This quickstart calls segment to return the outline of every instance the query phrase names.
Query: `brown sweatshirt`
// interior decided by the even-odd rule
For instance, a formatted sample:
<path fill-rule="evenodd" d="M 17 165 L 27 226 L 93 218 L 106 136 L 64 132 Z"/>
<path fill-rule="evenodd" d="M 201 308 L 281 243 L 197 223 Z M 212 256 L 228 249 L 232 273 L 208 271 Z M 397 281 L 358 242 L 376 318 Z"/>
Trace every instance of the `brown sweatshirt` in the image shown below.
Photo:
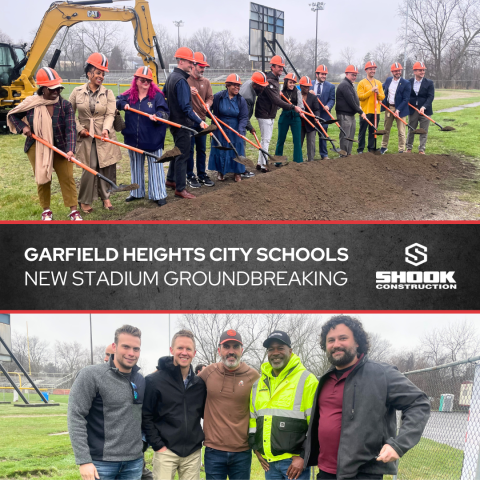
<path fill-rule="evenodd" d="M 190 87 L 195 87 L 198 91 L 201 97 L 209 108 L 213 105 L 213 93 L 211 85 L 209 80 L 205 78 L 197 79 L 190 75 L 187 80 Z M 205 109 L 196 95 L 192 95 L 192 107 L 195 113 L 197 113 L 204 122 L 206 118 L 206 111 Z"/>
<path fill-rule="evenodd" d="M 198 375 L 206 382 L 207 394 L 204 417 L 204 431 L 205 437 L 204 446 L 215 449 L 230 452 L 241 452 L 249 449 L 248 439 L 249 419 L 250 415 L 249 408 L 249 403 L 251 388 L 260 375 L 257 371 L 242 361 L 235 371 L 227 370 L 222 362 L 209 365 Z"/>

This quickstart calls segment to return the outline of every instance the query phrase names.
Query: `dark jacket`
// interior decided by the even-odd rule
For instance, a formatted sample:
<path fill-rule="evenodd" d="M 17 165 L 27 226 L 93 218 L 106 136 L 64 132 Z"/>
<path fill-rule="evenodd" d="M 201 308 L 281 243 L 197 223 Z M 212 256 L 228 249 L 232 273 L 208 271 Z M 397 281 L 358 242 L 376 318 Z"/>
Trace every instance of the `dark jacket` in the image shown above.
<path fill-rule="evenodd" d="M 375 458 L 379 453 L 384 444 L 389 444 L 401 457 L 419 442 L 430 414 L 430 405 L 427 396 L 393 366 L 383 363 L 372 361 L 365 355 L 346 379 L 343 397 L 342 418 L 342 425 L 337 464 L 337 479 L 353 478 L 360 472 L 387 475 L 396 475 L 398 466 L 397 462 L 387 463 L 377 462 Z M 319 413 L 318 402 L 319 394 L 329 374 L 333 371 L 333 367 L 321 377 L 314 400 L 307 438 L 304 444 L 304 454 L 305 466 L 317 465 L 319 452 L 318 435 Z M 397 435 L 396 410 L 402 410 L 402 424 Z"/>
<path fill-rule="evenodd" d="M 265 119 L 275 119 L 279 108 L 289 111 L 290 110 L 294 110 L 294 107 L 281 99 L 280 94 L 280 87 L 278 77 L 271 72 L 266 74 L 267 80 L 269 84 L 257 98 L 255 110 L 255 117 Z"/>
<path fill-rule="evenodd" d="M 257 94 L 253 87 L 253 83 L 251 79 L 243 83 L 240 89 L 240 93 L 246 102 L 248 109 L 248 116 L 247 129 L 250 133 L 253 127 L 250 120 L 253 114 L 256 100 L 257 98 Z"/>
<path fill-rule="evenodd" d="M 206 397 L 206 390 L 205 381 L 195 374 L 190 366 L 190 380 L 187 388 L 185 388 L 180 366 L 173 365 L 173 357 L 167 356 L 159 359 L 157 371 L 147 376 L 142 419 L 142 428 L 146 435 L 147 441 L 156 452 L 165 446 L 179 456 L 183 458 L 195 452 L 202 447 L 204 436 L 200 421 L 203 416 Z"/>
<path fill-rule="evenodd" d="M 200 125 L 201 120 L 194 112 L 191 103 L 191 91 L 187 81 L 189 74 L 176 67 L 172 73 L 168 77 L 164 86 L 163 92 L 167 100 L 168 107 L 170 111 L 170 121 L 181 124 L 181 125 L 190 127 Z"/>
<path fill-rule="evenodd" d="M 317 96 L 309 92 L 306 99 L 307 104 L 316 116 L 320 116 L 320 111 L 321 107 L 317 100 Z M 308 134 L 313 131 L 316 130 L 307 122 L 302 117 L 302 126 Z M 317 123 L 316 123 L 314 118 L 306 114 L 306 117 L 311 123 L 315 125 L 315 127 L 319 128 Z M 309 112 L 308 108 L 305 108 L 305 112 Z M 298 93 L 301 95 L 301 92 Z"/>
<path fill-rule="evenodd" d="M 163 148 L 166 131 L 166 124 L 158 121 L 154 122 L 147 117 L 127 110 L 125 113 L 125 127 L 122 132 L 126 144 L 144 150 L 152 152 Z M 124 110 L 125 105 L 128 104 L 133 108 L 152 115 L 165 119 L 169 119 L 169 110 L 163 93 L 158 91 L 152 100 L 147 96 L 141 101 L 137 101 L 136 104 L 130 105 L 128 101 L 128 95 L 123 94 L 118 96 L 116 104 L 118 110 Z"/>
<path fill-rule="evenodd" d="M 432 105 L 435 95 L 435 91 L 434 82 L 424 77 L 422 81 L 421 86 L 417 95 L 413 89 L 415 78 L 415 77 L 409 79 L 411 86 L 410 98 L 409 103 L 414 106 L 418 109 L 425 107 L 425 115 L 433 115 L 433 110 Z M 409 113 L 412 114 L 416 111 L 413 108 L 409 107 Z"/>
<path fill-rule="evenodd" d="M 329 82 L 325 81 L 323 86 L 322 93 L 320 96 L 317 95 L 323 105 L 328 107 L 330 112 L 335 104 L 335 86 Z M 325 110 L 320 106 L 320 117 L 328 121 L 331 118 Z M 314 90 L 316 95 L 317 89 L 317 83 L 315 79 L 312 84 L 312 90 Z"/>
<path fill-rule="evenodd" d="M 237 131 L 244 136 L 246 133 L 246 128 L 249 120 L 249 116 L 248 107 L 246 100 L 239 94 L 237 94 L 237 102 L 239 109 L 239 114 L 238 118 L 239 122 Z M 228 90 L 223 90 L 223 91 L 216 93 L 213 98 L 212 112 L 214 116 L 218 116 L 222 120 L 223 120 L 219 111 L 219 107 L 220 101 L 228 95 Z"/>
<path fill-rule="evenodd" d="M 356 114 L 362 114 L 363 112 L 361 108 L 358 96 L 355 88 L 353 83 L 345 77 L 337 88 L 336 91 L 336 113 L 350 116 L 354 116 Z"/>
<path fill-rule="evenodd" d="M 411 85 L 409 81 L 401 77 L 396 91 L 394 103 L 397 112 L 401 118 L 405 117 L 409 114 L 409 110 L 408 103 L 410 99 L 410 95 Z M 384 105 L 389 106 L 388 96 L 389 98 L 388 90 L 391 83 L 394 77 L 388 77 L 383 85 L 383 89 L 385 94 L 385 97 L 382 103 L 381 111 L 385 111 Z"/>
<path fill-rule="evenodd" d="M 116 462 L 134 460 L 141 458 L 143 445 L 141 428 L 142 418 L 142 404 L 144 399 L 145 385 L 145 378 L 139 373 L 140 367 L 134 366 L 129 378 L 122 374 L 115 366 L 112 355 L 108 363 L 104 363 L 83 368 L 78 374 L 71 388 L 68 406 L 68 429 L 77 465 L 90 463 L 94 460 Z"/>
<path fill-rule="evenodd" d="M 76 130 L 75 117 L 71 103 L 61 97 L 58 102 L 54 104 L 54 110 L 52 120 L 54 142 L 54 146 L 65 152 L 71 151 L 75 153 L 76 139 Z M 31 132 L 35 134 L 33 126 L 34 109 L 28 110 L 30 111 L 13 114 L 9 117 L 16 126 L 18 133 L 22 133 L 23 128 L 27 126 L 21 119 L 27 117 Z M 24 151 L 27 152 L 36 140 L 27 137 L 25 142 Z"/>

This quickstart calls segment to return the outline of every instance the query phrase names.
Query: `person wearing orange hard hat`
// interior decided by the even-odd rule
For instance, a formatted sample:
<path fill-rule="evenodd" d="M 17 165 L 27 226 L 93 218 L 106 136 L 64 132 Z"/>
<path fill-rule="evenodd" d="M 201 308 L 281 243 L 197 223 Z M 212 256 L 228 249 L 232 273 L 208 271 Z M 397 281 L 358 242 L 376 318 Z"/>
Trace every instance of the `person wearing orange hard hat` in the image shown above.
<path fill-rule="evenodd" d="M 374 61 L 368 61 L 365 66 L 366 78 L 360 81 L 357 88 L 357 92 L 360 102 L 360 106 L 369 121 L 373 124 L 378 124 L 381 108 L 381 102 L 385 99 L 382 83 L 374 78 L 376 73 L 377 66 Z M 360 126 L 358 136 L 358 146 L 357 153 L 362 154 L 365 147 L 365 135 L 368 128 L 368 152 L 373 152 L 377 150 L 375 134 L 375 130 L 363 117 L 360 121 Z"/>
<path fill-rule="evenodd" d="M 174 56 L 177 61 L 177 65 L 167 79 L 163 91 L 167 99 L 168 106 L 170 111 L 170 120 L 183 126 L 196 129 L 206 129 L 208 126 L 192 108 L 192 94 L 190 86 L 187 81 L 196 62 L 193 50 L 187 47 L 179 47 Z M 190 156 L 191 144 L 190 134 L 188 130 L 171 126 L 170 130 L 174 139 L 175 146 L 180 149 L 181 154 L 170 161 L 167 176 L 166 185 L 175 190 L 175 196 L 186 199 L 192 199 L 197 198 L 186 190 L 187 164 Z"/>
<path fill-rule="evenodd" d="M 320 106 L 315 95 L 310 92 L 312 88 L 312 82 L 309 76 L 303 76 L 299 82 L 301 90 L 302 103 L 308 105 L 315 116 L 320 116 Z M 308 161 L 313 161 L 315 156 L 315 142 L 316 130 L 307 122 L 305 116 L 301 121 L 301 140 L 302 148 L 305 138 L 307 139 L 307 155 Z M 311 116 L 308 120 L 312 123 L 315 124 L 314 120 Z"/>
<path fill-rule="evenodd" d="M 382 102 L 382 106 L 381 110 L 385 111 L 384 124 L 384 128 L 386 132 L 382 137 L 381 154 L 384 154 L 388 149 L 389 138 L 394 119 L 396 120 L 398 132 L 398 152 L 402 154 L 405 150 L 406 138 L 405 133 L 406 125 L 399 119 L 403 119 L 408 115 L 409 111 L 408 103 L 410 98 L 411 85 L 410 82 L 402 77 L 403 68 L 399 62 L 395 62 L 391 67 L 392 76 L 387 78 L 383 85 L 383 89 L 385 93 L 385 98 Z M 398 116 L 398 118 L 393 115 L 389 111 L 385 109 L 384 105 L 386 106 Z"/>
<path fill-rule="evenodd" d="M 301 133 L 302 131 L 302 122 L 299 114 L 293 110 L 283 110 L 278 121 L 278 134 L 275 155 L 282 156 L 285 142 L 289 128 L 291 129 L 293 144 L 293 161 L 297 163 L 303 162 L 302 145 Z M 285 76 L 282 90 L 282 94 L 294 105 L 296 105 L 303 110 L 303 106 L 302 95 L 296 86 L 298 83 L 298 76 L 292 72 Z"/>
<path fill-rule="evenodd" d="M 342 128 L 339 135 L 340 145 L 340 149 L 346 151 L 347 155 L 351 155 L 352 147 L 352 142 L 346 140 L 346 138 L 352 138 L 355 136 L 356 124 L 355 115 L 358 114 L 365 120 L 366 115 L 360 107 L 360 102 L 354 84 L 358 75 L 358 69 L 356 65 L 347 65 L 345 72 L 345 77 L 336 89 L 336 116 Z"/>
<path fill-rule="evenodd" d="M 265 75 L 268 85 L 258 97 L 255 109 L 255 115 L 259 124 L 261 135 L 261 143 L 263 150 L 268 151 L 273 132 L 274 123 L 278 109 L 282 108 L 287 111 L 295 110 L 298 114 L 302 112 L 302 108 L 290 104 L 282 100 L 280 94 L 280 87 L 279 80 L 280 76 L 283 72 L 285 65 L 284 58 L 279 55 L 274 55 L 270 61 L 271 71 Z M 264 173 L 269 171 L 266 165 L 265 155 L 259 151 L 257 169 Z"/>
<path fill-rule="evenodd" d="M 156 117 L 168 120 L 169 116 L 169 110 L 164 95 L 153 80 L 153 72 L 148 66 L 142 66 L 137 69 L 129 89 L 117 97 L 117 109 L 125 111 L 125 127 L 122 131 L 125 144 L 153 154 L 158 157 L 163 154 L 164 143 L 166 132 L 166 124 L 155 120 Z M 145 159 L 148 166 L 148 199 L 160 206 L 165 205 L 167 196 L 163 163 L 155 163 L 155 159 L 145 154 L 128 150 L 130 160 L 131 180 L 132 184 L 138 184 L 139 188 L 131 191 L 129 196 L 124 201 L 129 202 L 142 199 L 146 196 L 145 185 Z M 129 107 L 149 114 L 151 118 L 129 111 Z"/>
<path fill-rule="evenodd" d="M 421 113 L 429 116 L 433 115 L 432 105 L 435 97 L 435 89 L 433 80 L 425 78 L 426 65 L 422 62 L 418 61 L 413 66 L 413 71 L 414 77 L 409 80 L 412 86 L 409 103 L 418 109 Z M 420 135 L 420 142 L 418 152 L 425 155 L 426 144 L 430 122 L 426 117 L 417 112 L 414 108 L 409 107 L 409 125 L 415 130 L 420 122 L 420 128 L 424 129 L 427 133 Z M 407 153 L 411 153 L 413 148 L 413 144 L 415 136 L 410 128 L 407 139 Z"/>
<path fill-rule="evenodd" d="M 210 67 L 205 54 L 201 52 L 194 52 L 195 62 L 191 74 L 187 80 L 192 92 L 192 107 L 195 113 L 204 121 L 206 120 L 207 111 L 196 94 L 198 93 L 209 108 L 213 105 L 213 91 L 209 80 L 204 77 L 205 68 Z M 192 188 L 199 188 L 202 186 L 213 187 L 215 184 L 209 177 L 206 172 L 206 156 L 207 136 L 193 137 L 192 135 L 191 142 L 190 155 L 187 164 L 187 184 Z M 194 167 L 195 163 L 194 158 L 196 148 L 196 161 L 197 177 L 195 176 Z"/>
<path fill-rule="evenodd" d="M 212 111 L 213 115 L 217 117 L 236 131 L 245 137 L 248 118 L 248 107 L 245 100 L 239 93 L 241 84 L 241 79 L 237 74 L 233 73 L 228 75 L 225 82 L 226 90 L 216 93 L 213 100 Z M 245 172 L 245 166 L 235 161 L 236 154 L 234 150 L 223 150 L 212 148 L 210 152 L 209 162 L 208 166 L 209 170 L 218 172 L 217 177 L 219 181 L 224 181 L 226 173 L 234 173 L 234 181 L 238 182 L 242 179 L 241 175 Z M 229 129 L 225 128 L 223 129 L 240 156 L 245 155 L 245 143 L 241 138 Z M 229 146 L 223 135 L 219 135 L 219 142 L 225 147 Z"/>
<path fill-rule="evenodd" d="M 70 208 L 69 218 L 73 221 L 81 221 L 82 217 L 77 210 L 77 192 L 73 174 L 73 163 L 69 161 L 75 152 L 75 140 L 76 134 L 74 114 L 71 103 L 61 97 L 62 85 L 62 80 L 56 71 L 49 67 L 43 67 L 36 73 L 36 82 L 39 87 L 36 95 L 29 96 L 7 114 L 7 125 L 12 133 L 23 133 L 26 137 L 24 149 L 33 169 L 40 204 L 43 209 L 41 221 L 53 221 L 53 214 L 50 209 L 52 173 L 55 170 L 61 189 L 64 205 Z M 33 138 L 32 134 L 37 135 L 67 154 L 67 159 Z"/>
<path fill-rule="evenodd" d="M 108 71 L 108 59 L 102 53 L 92 53 L 87 60 L 85 68 L 85 74 L 88 80 L 84 85 L 74 88 L 69 98 L 75 112 L 79 112 L 76 120 L 77 128 L 77 152 L 78 160 L 112 181 L 116 183 L 116 165 L 121 159 L 121 152 L 118 146 L 110 143 L 97 140 L 91 135 L 95 134 L 113 140 L 117 140 L 113 124 L 115 118 L 116 102 L 114 93 L 103 85 L 105 75 Z M 105 209 L 110 210 L 114 208 L 110 200 L 109 184 L 83 169 L 79 191 L 79 204 L 82 211 L 87 214 L 93 212 L 92 206 L 98 195 L 102 201 Z"/>
<path fill-rule="evenodd" d="M 312 83 L 311 93 L 315 94 L 320 101 L 322 102 L 323 106 L 317 101 L 320 106 L 320 117 L 325 120 L 330 120 L 331 117 L 327 113 L 331 111 L 335 104 L 335 86 L 331 83 L 327 81 L 328 67 L 323 64 L 318 66 L 315 73 L 316 79 Z M 328 159 L 327 141 L 319 137 L 319 145 L 320 155 L 322 159 Z M 323 127 L 327 132 L 328 128 L 328 124 L 322 124 Z"/>

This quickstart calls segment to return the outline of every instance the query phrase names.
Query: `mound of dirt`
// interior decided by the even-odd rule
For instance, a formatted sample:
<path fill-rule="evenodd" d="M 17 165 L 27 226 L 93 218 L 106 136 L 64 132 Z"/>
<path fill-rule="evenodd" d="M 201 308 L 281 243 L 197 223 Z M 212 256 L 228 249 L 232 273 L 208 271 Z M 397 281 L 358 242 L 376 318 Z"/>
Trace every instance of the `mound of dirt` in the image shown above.
<path fill-rule="evenodd" d="M 191 190 L 198 197 L 193 200 L 176 199 L 170 190 L 166 207 L 139 208 L 129 213 L 124 219 L 131 220 L 414 220 L 460 218 L 455 210 L 455 202 L 452 198 L 452 180 L 460 178 L 473 178 L 476 173 L 474 166 L 456 157 L 445 155 L 396 154 L 377 156 L 369 153 L 342 158 L 310 162 L 299 164 L 290 163 L 267 174 L 258 173 L 255 177 L 236 183 L 229 178 L 224 182 L 216 182 L 215 187 Z"/>

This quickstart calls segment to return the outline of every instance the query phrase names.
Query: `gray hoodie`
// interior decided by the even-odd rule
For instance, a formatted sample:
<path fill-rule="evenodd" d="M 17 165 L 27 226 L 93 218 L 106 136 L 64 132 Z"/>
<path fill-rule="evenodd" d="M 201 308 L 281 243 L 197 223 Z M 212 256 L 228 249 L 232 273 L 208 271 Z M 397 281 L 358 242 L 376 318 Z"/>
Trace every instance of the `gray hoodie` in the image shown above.
<path fill-rule="evenodd" d="M 135 460 L 141 457 L 143 444 L 141 427 L 142 417 L 142 409 L 145 387 L 145 379 L 139 372 L 139 367 L 133 367 L 130 378 L 120 372 L 115 366 L 112 355 L 108 363 L 90 366 L 86 367 L 80 371 L 70 391 L 68 407 L 68 429 L 77 465 L 89 463 L 95 460 L 102 461 L 128 461 Z"/>

